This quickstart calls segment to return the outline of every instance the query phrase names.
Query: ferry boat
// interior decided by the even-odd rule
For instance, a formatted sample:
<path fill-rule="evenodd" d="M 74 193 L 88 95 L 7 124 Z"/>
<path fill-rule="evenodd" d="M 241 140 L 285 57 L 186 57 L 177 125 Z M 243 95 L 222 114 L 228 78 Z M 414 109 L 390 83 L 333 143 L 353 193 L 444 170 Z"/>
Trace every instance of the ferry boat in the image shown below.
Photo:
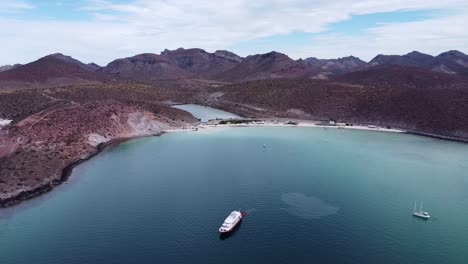
<path fill-rule="evenodd" d="M 227 233 L 235 229 L 236 226 L 240 223 L 242 219 L 246 214 L 245 212 L 237 211 L 233 211 L 225 220 L 224 222 L 219 229 L 219 232 L 222 233 Z"/>
<path fill-rule="evenodd" d="M 428 212 L 422 210 L 422 202 L 421 202 L 419 211 L 416 211 L 416 201 L 415 203 L 413 212 L 413 216 L 421 218 L 426 220 L 430 219 L 430 216 Z"/>

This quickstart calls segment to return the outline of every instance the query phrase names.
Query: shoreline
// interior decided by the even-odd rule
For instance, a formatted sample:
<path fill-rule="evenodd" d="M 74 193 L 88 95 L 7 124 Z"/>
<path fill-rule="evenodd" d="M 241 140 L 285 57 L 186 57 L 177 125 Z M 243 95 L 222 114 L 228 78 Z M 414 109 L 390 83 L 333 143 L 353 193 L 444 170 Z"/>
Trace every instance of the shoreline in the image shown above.
<path fill-rule="evenodd" d="M 315 128 L 349 129 L 355 130 L 374 131 L 379 132 L 402 133 L 408 133 L 408 131 L 400 129 L 392 128 L 388 128 L 377 126 L 355 125 L 344 125 L 340 124 L 334 125 L 325 125 L 317 124 L 317 121 L 292 119 L 242 119 L 247 121 L 245 122 L 241 122 L 229 123 L 229 120 L 212 120 L 190 127 L 182 129 L 174 129 L 166 132 L 172 132 L 195 131 L 202 129 L 234 127 L 292 127 Z M 221 121 L 227 122 L 223 124 L 220 124 Z M 292 122 L 294 123 L 287 123 Z"/>
<path fill-rule="evenodd" d="M 0 201 L 0 209 L 14 206 L 24 201 L 29 200 L 51 191 L 57 186 L 67 181 L 71 175 L 75 167 L 87 161 L 101 153 L 113 147 L 125 142 L 136 138 L 161 136 L 166 133 L 181 132 L 196 132 L 202 129 L 215 129 L 243 127 L 290 127 L 313 128 L 320 128 L 343 129 L 393 133 L 401 133 L 427 137 L 442 140 L 452 141 L 462 143 L 468 143 L 468 139 L 458 138 L 416 131 L 382 127 L 370 125 L 344 125 L 340 124 L 334 125 L 321 125 L 314 121 L 309 120 L 275 119 L 243 119 L 247 121 L 243 123 L 229 123 L 229 120 L 224 120 L 225 124 L 220 124 L 221 120 L 213 120 L 188 127 L 168 129 L 156 134 L 150 135 L 133 136 L 113 139 L 107 142 L 98 144 L 95 151 L 91 153 L 85 158 L 79 159 L 72 162 L 65 166 L 61 171 L 59 178 L 43 184 L 34 189 L 22 192 L 12 197 Z"/>
<path fill-rule="evenodd" d="M 61 170 L 59 178 L 43 184 L 31 190 L 24 191 L 15 196 L 5 199 L 0 201 L 0 209 L 14 206 L 21 203 L 21 202 L 33 199 L 51 191 L 56 187 L 67 181 L 71 175 L 75 167 L 87 161 L 101 153 L 111 148 L 127 141 L 133 139 L 144 137 L 160 136 L 165 133 L 163 132 L 157 134 L 151 135 L 136 136 L 120 138 L 116 138 L 106 142 L 98 144 L 95 151 L 90 153 L 86 158 L 79 159 L 72 162 L 67 165 Z"/>
<path fill-rule="evenodd" d="M 468 139 L 456 137 L 447 136 L 436 134 L 424 132 L 416 131 L 412 130 L 408 130 L 403 133 L 419 136 L 425 137 L 442 140 L 460 143 L 468 144 Z"/>
<path fill-rule="evenodd" d="M 395 128 L 389 128 L 373 125 L 365 125 L 361 124 L 345 125 L 341 124 L 333 125 L 323 125 L 317 124 L 319 121 L 293 119 L 261 119 L 263 118 L 255 119 L 244 118 L 249 122 L 233 124 L 219 124 L 220 120 L 212 120 L 194 127 L 192 128 L 211 129 L 209 128 L 238 127 L 292 127 L 315 128 L 347 129 L 353 130 L 372 131 L 377 132 L 400 133 L 419 136 L 429 138 L 454 142 L 468 144 L 468 138 L 465 138 L 449 136 L 408 129 L 393 127 Z M 286 124 L 290 121 L 297 122 L 297 124 Z"/>

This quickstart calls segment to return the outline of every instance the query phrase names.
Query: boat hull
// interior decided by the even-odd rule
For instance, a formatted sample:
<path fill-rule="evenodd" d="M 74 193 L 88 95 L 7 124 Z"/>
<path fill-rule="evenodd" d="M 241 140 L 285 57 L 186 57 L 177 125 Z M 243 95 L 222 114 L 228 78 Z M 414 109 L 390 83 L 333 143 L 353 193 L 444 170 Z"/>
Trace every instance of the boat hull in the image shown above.
<path fill-rule="evenodd" d="M 426 215 L 419 214 L 417 213 L 413 213 L 413 216 L 426 220 L 430 219 L 430 216 Z"/>

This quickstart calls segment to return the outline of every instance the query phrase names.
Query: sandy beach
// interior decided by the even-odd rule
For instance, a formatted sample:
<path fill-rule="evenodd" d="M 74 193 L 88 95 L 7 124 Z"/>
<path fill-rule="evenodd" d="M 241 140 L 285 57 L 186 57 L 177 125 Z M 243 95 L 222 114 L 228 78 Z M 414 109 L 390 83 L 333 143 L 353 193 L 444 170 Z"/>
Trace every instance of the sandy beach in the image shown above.
<path fill-rule="evenodd" d="M 340 123 L 332 125 L 324 125 L 317 121 L 304 120 L 276 119 L 256 119 L 254 120 L 248 120 L 244 123 L 221 123 L 221 120 L 212 120 L 194 126 L 181 128 L 177 129 L 173 129 L 165 130 L 165 132 L 188 132 L 218 129 L 233 127 L 297 127 L 320 128 L 343 129 L 349 129 L 371 131 L 383 132 L 400 133 L 406 133 L 407 131 L 402 130 L 398 129 L 381 127 L 372 125 L 364 126 L 366 125 L 348 125 Z"/>

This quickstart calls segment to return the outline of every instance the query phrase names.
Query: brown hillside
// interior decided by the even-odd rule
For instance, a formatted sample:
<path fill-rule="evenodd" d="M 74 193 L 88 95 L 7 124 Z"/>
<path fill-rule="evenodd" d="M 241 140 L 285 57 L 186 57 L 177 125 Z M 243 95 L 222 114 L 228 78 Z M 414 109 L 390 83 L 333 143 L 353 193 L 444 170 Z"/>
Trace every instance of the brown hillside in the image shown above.
<path fill-rule="evenodd" d="M 277 80 L 264 80 L 233 84 L 219 88 L 213 88 L 196 99 L 212 106 L 218 107 L 241 114 L 252 116 L 302 118 L 327 120 L 332 119 L 345 122 L 390 126 L 455 137 L 468 137 L 468 90 L 455 87 L 449 87 L 442 89 L 428 87 L 424 91 L 416 88 L 397 88 L 342 84 L 328 81 L 310 80 L 292 80 L 281 79 Z M 217 95 L 214 101 L 213 95 Z"/>
<path fill-rule="evenodd" d="M 452 88 L 450 89 L 459 88 L 465 89 L 468 88 L 468 80 L 465 76 L 449 74 L 435 72 L 414 67 L 406 67 L 395 65 L 379 65 L 363 71 L 354 72 L 335 77 L 335 81 L 345 82 L 355 84 L 367 85 L 376 87 L 391 88 L 430 88 L 435 89 Z"/>
<path fill-rule="evenodd" d="M 58 86 L 76 84 L 81 84 L 96 83 L 104 81 L 107 79 L 104 75 L 99 74 L 93 71 L 91 67 L 76 60 L 70 57 L 65 56 L 61 54 L 54 54 L 42 58 L 38 60 L 0 73 L 0 88 L 24 88 L 38 86 L 38 87 L 49 86 Z"/>
<path fill-rule="evenodd" d="M 265 79 L 286 78 L 300 78 L 305 77 L 310 74 L 310 70 L 305 64 L 295 61 L 283 54 L 276 52 L 271 52 L 266 54 L 256 55 L 246 57 L 242 62 L 230 70 L 216 76 L 217 79 L 236 82 Z"/>

